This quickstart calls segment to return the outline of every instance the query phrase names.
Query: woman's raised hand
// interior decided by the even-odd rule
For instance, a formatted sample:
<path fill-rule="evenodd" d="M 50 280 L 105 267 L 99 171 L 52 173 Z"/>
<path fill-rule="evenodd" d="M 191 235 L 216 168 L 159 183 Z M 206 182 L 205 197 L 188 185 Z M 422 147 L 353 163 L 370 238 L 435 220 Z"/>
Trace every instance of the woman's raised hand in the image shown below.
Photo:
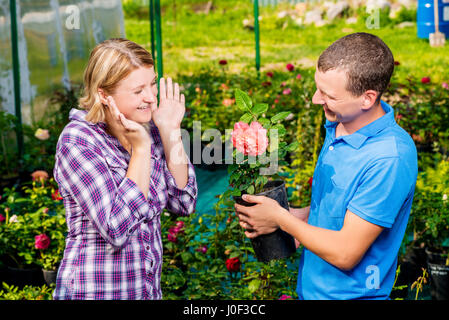
<path fill-rule="evenodd" d="M 185 112 L 185 99 L 184 94 L 180 94 L 180 89 L 178 83 L 173 83 L 171 78 L 167 78 L 167 80 L 161 77 L 160 82 L 159 95 L 160 99 L 158 107 L 153 113 L 152 117 L 155 124 L 158 127 L 159 131 L 169 132 L 173 130 L 179 129 Z"/>

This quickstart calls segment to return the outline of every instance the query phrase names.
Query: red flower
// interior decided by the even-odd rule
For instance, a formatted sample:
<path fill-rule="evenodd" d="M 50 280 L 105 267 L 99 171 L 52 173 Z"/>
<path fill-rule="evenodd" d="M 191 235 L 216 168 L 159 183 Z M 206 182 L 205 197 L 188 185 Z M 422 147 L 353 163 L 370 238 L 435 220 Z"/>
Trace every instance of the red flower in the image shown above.
<path fill-rule="evenodd" d="M 60 190 L 56 190 L 51 196 L 53 200 L 58 201 L 64 199 L 60 196 L 59 191 Z"/>
<path fill-rule="evenodd" d="M 400 64 L 400 62 L 398 61 L 394 61 L 394 65 L 396 66 L 399 66 Z"/>
<path fill-rule="evenodd" d="M 43 234 L 42 234 L 35 236 L 35 248 L 41 250 L 47 249 L 49 247 L 50 243 L 50 239 L 47 235 Z"/>
<path fill-rule="evenodd" d="M 226 260 L 226 268 L 231 272 L 237 272 L 240 268 L 241 263 L 240 262 L 238 257 L 234 257 L 236 258 L 230 258 Z"/>
<path fill-rule="evenodd" d="M 294 65 L 290 63 L 286 65 L 286 69 L 291 72 L 292 71 L 294 70 Z"/>
<path fill-rule="evenodd" d="M 270 81 L 266 81 L 261 83 L 262 87 L 266 87 L 271 86 L 272 83 Z"/>
<path fill-rule="evenodd" d="M 300 80 L 302 78 L 301 74 L 297 74 L 296 79 Z"/>
<path fill-rule="evenodd" d="M 196 249 L 196 251 L 204 254 L 207 253 L 208 248 L 206 247 L 208 246 L 204 245 Z"/>
<path fill-rule="evenodd" d="M 226 65 L 227 64 L 227 60 L 221 59 L 223 60 L 219 60 L 219 64 L 222 65 Z"/>
<path fill-rule="evenodd" d="M 266 75 L 271 78 L 275 75 L 271 72 L 267 72 Z"/>
<path fill-rule="evenodd" d="M 6 219 L 1 213 L 0 215 L 0 222 L 2 222 L 6 220 Z"/>
<path fill-rule="evenodd" d="M 175 243 L 177 242 L 177 238 L 176 235 L 170 232 L 169 232 L 167 236 L 168 240 L 171 242 Z"/>
<path fill-rule="evenodd" d="M 312 187 L 313 179 L 313 177 L 310 177 L 308 181 L 309 186 Z"/>
<path fill-rule="evenodd" d="M 288 295 L 283 294 L 283 296 L 282 294 L 278 300 L 288 300 L 292 299 L 292 297 Z"/>
<path fill-rule="evenodd" d="M 421 79 L 421 83 L 425 84 L 430 83 L 430 77 L 424 77 Z"/>

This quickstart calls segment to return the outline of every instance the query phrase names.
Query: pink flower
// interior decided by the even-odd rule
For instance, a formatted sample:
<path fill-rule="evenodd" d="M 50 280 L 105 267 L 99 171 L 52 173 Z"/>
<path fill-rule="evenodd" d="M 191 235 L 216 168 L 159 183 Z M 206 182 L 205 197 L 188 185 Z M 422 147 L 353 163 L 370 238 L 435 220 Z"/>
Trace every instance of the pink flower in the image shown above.
<path fill-rule="evenodd" d="M 175 243 L 177 242 L 177 238 L 176 235 L 172 234 L 173 233 L 168 233 L 167 237 L 169 241 Z"/>
<path fill-rule="evenodd" d="M 185 223 L 184 225 L 184 221 L 177 221 L 175 227 L 173 229 L 174 234 L 177 235 L 178 233 L 182 233 L 185 231 L 183 230 Z"/>
<path fill-rule="evenodd" d="M 288 295 L 283 294 L 283 295 L 280 296 L 279 300 L 285 300 L 292 299 L 292 297 Z"/>
<path fill-rule="evenodd" d="M 294 70 L 294 65 L 290 63 L 289 62 L 286 66 L 286 69 L 291 72 L 292 71 Z"/>
<path fill-rule="evenodd" d="M 221 60 L 219 60 L 219 64 L 222 65 L 226 65 L 227 64 L 227 60 L 223 59 Z"/>
<path fill-rule="evenodd" d="M 430 77 L 424 77 L 421 79 L 421 83 L 424 84 L 430 83 Z"/>
<path fill-rule="evenodd" d="M 42 234 L 35 236 L 35 248 L 41 250 L 47 249 L 49 247 L 50 243 L 50 239 L 47 235 L 43 234 Z"/>
<path fill-rule="evenodd" d="M 49 208 L 45 207 L 43 210 L 43 213 L 46 214 L 49 212 Z"/>
<path fill-rule="evenodd" d="M 449 84 L 447 82 L 443 82 L 442 85 L 443 88 L 447 90 L 449 90 Z"/>
<path fill-rule="evenodd" d="M 234 125 L 234 129 L 232 133 L 232 141 L 234 146 L 237 150 L 245 155 L 255 156 L 263 154 L 268 146 L 267 130 L 263 128 L 261 124 L 257 121 L 253 121 L 250 126 L 244 122 L 238 122 Z"/>
<path fill-rule="evenodd" d="M 274 76 L 273 72 L 267 72 L 266 75 L 271 78 Z"/>
<path fill-rule="evenodd" d="M 284 95 L 288 95 L 291 94 L 292 90 L 289 88 L 285 89 L 284 88 L 283 93 Z"/>
<path fill-rule="evenodd" d="M 47 172 L 43 170 L 38 170 L 34 172 L 31 175 L 33 181 L 43 181 L 47 180 L 49 176 Z"/>
<path fill-rule="evenodd" d="M 208 246 L 204 245 L 196 249 L 196 251 L 204 254 L 207 253 L 208 248 L 206 247 Z"/>
<path fill-rule="evenodd" d="M 222 103 L 223 105 L 228 107 L 234 104 L 235 103 L 235 99 L 233 98 L 226 98 L 224 99 L 223 99 Z"/>
<path fill-rule="evenodd" d="M 302 78 L 301 74 L 297 74 L 296 79 L 300 80 Z"/>
<path fill-rule="evenodd" d="M 282 82 L 280 86 L 283 87 L 284 87 L 288 84 L 285 82 L 286 81 Z"/>
<path fill-rule="evenodd" d="M 49 139 L 50 135 L 48 130 L 46 129 L 44 129 L 38 128 L 35 133 L 35 137 L 40 140 L 45 140 Z"/>
<path fill-rule="evenodd" d="M 0 215 L 0 222 L 2 222 L 6 220 L 6 219 L 1 213 Z"/>

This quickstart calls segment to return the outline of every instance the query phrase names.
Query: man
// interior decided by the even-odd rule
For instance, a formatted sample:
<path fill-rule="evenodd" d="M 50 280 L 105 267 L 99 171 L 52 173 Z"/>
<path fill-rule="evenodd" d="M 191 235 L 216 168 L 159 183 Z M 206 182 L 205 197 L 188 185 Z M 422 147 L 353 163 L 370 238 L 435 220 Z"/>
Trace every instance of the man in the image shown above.
<path fill-rule="evenodd" d="M 417 153 L 412 138 L 395 122 L 393 108 L 380 99 L 390 80 L 394 67 L 393 55 L 384 42 L 376 36 L 365 33 L 354 33 L 339 39 L 322 53 L 317 64 L 315 79 L 317 89 L 313 97 L 313 104 L 322 105 L 326 118 L 326 137 L 314 173 L 310 206 L 291 213 L 283 208 L 274 200 L 260 196 L 244 196 L 244 200 L 257 204 L 252 207 L 234 205 L 247 237 L 253 238 L 280 228 L 295 237 L 304 247 L 299 268 L 297 291 L 299 299 L 388 299 L 394 282 L 398 251 L 404 235 L 412 203 L 417 175 Z"/>

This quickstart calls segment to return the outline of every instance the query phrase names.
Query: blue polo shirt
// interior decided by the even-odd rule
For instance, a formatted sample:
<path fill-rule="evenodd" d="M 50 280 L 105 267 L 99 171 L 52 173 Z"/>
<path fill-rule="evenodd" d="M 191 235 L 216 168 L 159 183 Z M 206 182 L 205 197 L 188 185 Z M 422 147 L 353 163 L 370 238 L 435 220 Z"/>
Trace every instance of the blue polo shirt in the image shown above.
<path fill-rule="evenodd" d="M 311 204 L 308 224 L 331 230 L 338 230 L 342 228 L 347 209 L 367 221 L 385 228 L 367 251 L 361 261 L 352 269 L 348 271 L 341 270 L 304 248 L 300 263 L 297 286 L 298 299 L 388 299 L 394 282 L 398 251 L 403 239 L 412 203 L 417 175 L 417 153 L 413 140 L 395 121 L 393 108 L 381 100 L 381 105 L 385 111 L 385 115 L 350 135 L 335 137 L 335 130 L 338 123 L 326 121 L 326 137 L 318 159 L 313 178 Z"/>

